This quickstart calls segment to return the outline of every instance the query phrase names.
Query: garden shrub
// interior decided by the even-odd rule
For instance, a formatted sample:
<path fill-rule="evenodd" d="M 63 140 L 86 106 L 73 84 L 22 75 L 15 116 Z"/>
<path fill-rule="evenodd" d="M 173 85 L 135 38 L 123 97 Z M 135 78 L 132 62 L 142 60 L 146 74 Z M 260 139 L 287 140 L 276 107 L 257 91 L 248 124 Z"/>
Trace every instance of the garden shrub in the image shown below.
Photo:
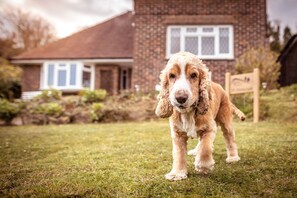
<path fill-rule="evenodd" d="M 15 98 L 19 98 L 21 95 L 21 90 L 20 81 L 22 73 L 22 69 L 20 67 L 14 66 L 9 64 L 9 62 L 0 58 L 0 98 L 6 98 L 10 100 L 12 100 Z"/>
<path fill-rule="evenodd" d="M 57 117 L 63 114 L 64 111 L 62 106 L 60 104 L 53 102 L 49 103 L 47 103 L 36 106 L 32 111 L 32 113 L 48 115 L 49 116 L 53 116 Z"/>
<path fill-rule="evenodd" d="M 92 121 L 101 121 L 103 116 L 102 110 L 103 104 L 101 103 L 93 103 L 91 107 L 91 117 Z"/>
<path fill-rule="evenodd" d="M 80 106 L 84 106 L 86 104 L 84 103 L 83 103 L 80 96 L 66 96 L 65 98 L 64 96 L 60 102 L 64 107 L 66 112 L 69 113 L 73 112 L 76 108 Z"/>
<path fill-rule="evenodd" d="M 50 89 L 51 90 L 46 90 L 42 91 L 42 93 L 34 98 L 39 99 L 45 102 L 60 100 L 62 97 L 62 92 L 60 90 Z"/>
<path fill-rule="evenodd" d="M 235 69 L 238 74 L 250 72 L 253 72 L 254 67 L 255 68 L 259 68 L 260 72 L 260 82 L 262 83 L 266 82 L 266 89 L 270 90 L 271 89 L 278 88 L 278 81 L 280 73 L 280 64 L 276 62 L 278 55 L 277 53 L 273 52 L 266 48 L 261 47 L 256 49 L 253 48 L 249 50 L 240 56 L 236 61 Z"/>
<path fill-rule="evenodd" d="M 109 122 L 115 122 L 130 121 L 134 119 L 131 119 L 130 112 L 127 110 L 119 108 L 105 108 L 101 111 L 103 112 L 102 120 L 100 121 L 108 123 Z"/>
<path fill-rule="evenodd" d="M 16 117 L 20 111 L 20 106 L 18 104 L 9 102 L 8 100 L 4 99 L 0 99 L 0 119 L 4 120 L 6 123 L 10 123 L 14 117 Z"/>
<path fill-rule="evenodd" d="M 104 101 L 107 95 L 107 94 L 106 90 L 101 89 L 95 90 L 94 91 L 90 90 L 86 89 L 88 90 L 83 90 L 78 94 L 82 96 L 82 100 L 85 102 L 90 103 Z"/>

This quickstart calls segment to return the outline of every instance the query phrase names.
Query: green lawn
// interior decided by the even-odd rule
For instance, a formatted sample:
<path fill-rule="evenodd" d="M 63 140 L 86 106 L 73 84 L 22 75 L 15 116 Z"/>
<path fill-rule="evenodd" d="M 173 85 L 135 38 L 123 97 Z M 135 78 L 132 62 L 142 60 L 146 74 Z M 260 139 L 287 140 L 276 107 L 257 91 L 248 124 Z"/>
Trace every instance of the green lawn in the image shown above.
<path fill-rule="evenodd" d="M 202 197 L 206 196 L 225 197 L 254 197 L 259 196 L 296 197 L 297 193 L 297 125 L 286 123 L 270 123 L 266 122 L 254 124 L 248 122 L 240 123 L 235 123 L 240 156 L 242 160 L 235 164 L 225 164 L 226 155 L 224 141 L 220 130 L 215 141 L 215 150 L 214 157 L 216 161 L 215 169 L 210 175 L 200 176 L 195 173 L 192 157 L 188 156 L 189 178 L 182 181 L 171 182 L 164 179 L 164 174 L 170 171 L 172 159 L 171 154 L 171 143 L 168 123 L 164 121 L 157 122 L 85 125 L 41 126 L 0 127 L 0 197 L 15 196 L 72 196 L 121 197 Z M 197 140 L 189 140 L 189 148 L 193 148 Z"/>

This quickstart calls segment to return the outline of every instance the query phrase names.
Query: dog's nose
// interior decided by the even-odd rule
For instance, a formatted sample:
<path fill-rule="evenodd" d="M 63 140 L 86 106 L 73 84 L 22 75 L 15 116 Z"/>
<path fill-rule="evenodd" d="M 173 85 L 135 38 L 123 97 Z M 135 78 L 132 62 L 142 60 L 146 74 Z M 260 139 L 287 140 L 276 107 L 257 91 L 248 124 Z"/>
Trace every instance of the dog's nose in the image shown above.
<path fill-rule="evenodd" d="M 177 91 L 175 95 L 176 100 L 179 104 L 183 104 L 187 101 L 188 97 L 188 94 L 183 90 L 179 90 L 181 91 Z"/>

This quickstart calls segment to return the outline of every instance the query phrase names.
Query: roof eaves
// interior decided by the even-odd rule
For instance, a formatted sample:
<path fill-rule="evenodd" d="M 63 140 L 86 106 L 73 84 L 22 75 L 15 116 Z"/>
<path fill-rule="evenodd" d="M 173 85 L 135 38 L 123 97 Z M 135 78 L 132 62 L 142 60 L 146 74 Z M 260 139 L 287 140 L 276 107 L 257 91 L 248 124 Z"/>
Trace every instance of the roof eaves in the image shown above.
<path fill-rule="evenodd" d="M 45 62 L 49 62 L 70 61 L 86 62 L 93 63 L 131 63 L 133 62 L 133 58 L 72 58 L 66 58 L 64 59 L 30 59 L 14 60 L 10 61 L 14 64 L 41 64 Z"/>

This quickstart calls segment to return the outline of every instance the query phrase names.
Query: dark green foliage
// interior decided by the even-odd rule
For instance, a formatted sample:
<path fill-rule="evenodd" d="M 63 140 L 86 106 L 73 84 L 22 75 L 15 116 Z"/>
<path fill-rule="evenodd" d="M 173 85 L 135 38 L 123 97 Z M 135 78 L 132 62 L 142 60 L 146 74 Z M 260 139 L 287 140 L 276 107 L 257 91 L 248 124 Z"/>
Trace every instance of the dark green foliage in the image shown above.
<path fill-rule="evenodd" d="M 283 47 L 284 47 L 292 36 L 291 30 L 289 26 L 287 26 L 284 28 L 283 41 Z"/>
<path fill-rule="evenodd" d="M 277 20 L 273 26 L 270 21 L 267 23 L 268 35 L 270 42 L 270 49 L 275 52 L 279 53 L 280 52 L 282 47 L 280 39 L 280 22 L 278 21 Z"/>
<path fill-rule="evenodd" d="M 19 98 L 21 93 L 20 80 L 22 72 L 21 68 L 11 65 L 4 59 L 0 58 L 0 98 L 6 98 L 10 100 L 12 100 L 15 98 Z"/>
<path fill-rule="evenodd" d="M 20 82 L 12 81 L 10 82 L 8 82 L 10 83 L 5 85 L 3 83 L 1 87 L 0 94 L 0 98 L 5 98 L 11 100 L 9 101 L 13 101 L 13 99 L 17 99 L 21 98 L 22 91 L 21 88 Z M 4 87 L 2 86 L 4 85 Z"/>
<path fill-rule="evenodd" d="M 292 36 L 291 30 L 289 26 L 285 26 L 284 30 L 283 31 L 283 39 L 281 42 L 280 35 L 280 21 L 276 19 L 273 25 L 269 20 L 267 24 L 267 29 L 268 37 L 270 44 L 270 50 L 276 52 L 276 53 L 280 53 L 283 48 L 284 48 L 288 41 Z"/>

